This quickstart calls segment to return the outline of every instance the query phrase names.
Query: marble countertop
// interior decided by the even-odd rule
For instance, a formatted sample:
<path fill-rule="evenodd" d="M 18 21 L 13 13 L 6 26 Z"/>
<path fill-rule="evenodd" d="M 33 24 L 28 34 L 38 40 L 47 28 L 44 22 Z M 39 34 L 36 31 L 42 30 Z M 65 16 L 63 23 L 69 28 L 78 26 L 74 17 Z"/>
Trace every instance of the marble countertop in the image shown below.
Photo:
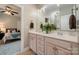
<path fill-rule="evenodd" d="M 54 31 L 48 34 L 46 34 L 43 32 L 30 31 L 28 32 L 31 33 L 32 33 L 44 36 L 49 37 L 55 38 L 67 41 L 69 41 L 73 42 L 78 43 L 78 33 L 76 32 L 72 32 L 74 33 L 70 32 L 64 32 L 58 31 Z"/>

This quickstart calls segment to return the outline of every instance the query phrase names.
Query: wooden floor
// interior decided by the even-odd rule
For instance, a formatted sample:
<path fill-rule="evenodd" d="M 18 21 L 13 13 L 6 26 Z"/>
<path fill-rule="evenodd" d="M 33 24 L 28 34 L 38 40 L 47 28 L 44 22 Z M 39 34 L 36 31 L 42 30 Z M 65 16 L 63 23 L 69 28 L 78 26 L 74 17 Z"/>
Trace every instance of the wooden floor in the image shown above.
<path fill-rule="evenodd" d="M 35 55 L 33 51 L 30 49 L 19 53 L 16 54 L 18 55 Z"/>

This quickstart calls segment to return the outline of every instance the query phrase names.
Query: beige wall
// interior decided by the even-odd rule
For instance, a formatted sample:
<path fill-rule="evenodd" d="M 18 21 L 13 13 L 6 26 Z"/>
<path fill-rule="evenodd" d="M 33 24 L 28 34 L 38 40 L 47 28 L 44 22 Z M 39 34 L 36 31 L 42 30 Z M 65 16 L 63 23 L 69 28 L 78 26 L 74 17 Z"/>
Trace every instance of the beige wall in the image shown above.
<path fill-rule="evenodd" d="M 21 31 L 21 19 L 17 21 L 17 29 Z"/>
<path fill-rule="evenodd" d="M 13 16 L 9 16 L 4 14 L 0 14 L 0 25 L 3 25 L 3 27 L 8 28 L 16 28 L 20 29 L 17 27 L 20 27 L 20 23 L 17 22 L 20 22 L 20 17 Z M 17 26 L 17 24 L 18 24 L 18 25 Z"/>

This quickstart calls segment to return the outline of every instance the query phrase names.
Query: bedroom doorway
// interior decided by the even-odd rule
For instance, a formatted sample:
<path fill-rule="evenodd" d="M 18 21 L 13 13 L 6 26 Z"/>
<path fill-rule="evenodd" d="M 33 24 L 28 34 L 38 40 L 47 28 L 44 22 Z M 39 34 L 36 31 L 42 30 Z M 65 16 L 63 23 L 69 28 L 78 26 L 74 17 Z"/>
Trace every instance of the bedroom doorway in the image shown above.
<path fill-rule="evenodd" d="M 21 51 L 21 8 L 16 5 L 12 4 L 0 4 L 0 10 L 1 8 L 0 13 L 0 55 L 14 55 L 18 52 Z"/>

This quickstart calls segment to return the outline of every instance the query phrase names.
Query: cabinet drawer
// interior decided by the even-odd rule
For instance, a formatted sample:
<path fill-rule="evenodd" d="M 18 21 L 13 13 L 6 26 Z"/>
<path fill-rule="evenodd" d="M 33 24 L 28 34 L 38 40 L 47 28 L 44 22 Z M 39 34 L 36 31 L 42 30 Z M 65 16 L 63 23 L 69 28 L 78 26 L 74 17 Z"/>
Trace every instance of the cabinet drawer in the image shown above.
<path fill-rule="evenodd" d="M 79 44 L 72 43 L 72 53 L 75 55 L 79 55 Z"/>
<path fill-rule="evenodd" d="M 29 33 L 29 38 L 36 38 L 36 34 L 33 34 Z"/>
<path fill-rule="evenodd" d="M 38 35 L 37 34 L 37 39 L 40 40 L 44 41 L 42 40 L 44 40 L 44 36 Z"/>
<path fill-rule="evenodd" d="M 71 50 L 71 43 L 66 41 L 63 41 L 59 39 L 51 38 L 46 37 L 45 40 L 46 41 L 54 44 L 67 49 Z"/>
<path fill-rule="evenodd" d="M 29 40 L 32 41 L 30 40 L 35 40 L 36 42 L 36 35 L 34 34 L 29 34 Z"/>
<path fill-rule="evenodd" d="M 70 49 L 70 51 L 59 47 L 56 47 L 58 51 L 57 52 L 58 55 L 71 55 L 72 53 Z"/>

